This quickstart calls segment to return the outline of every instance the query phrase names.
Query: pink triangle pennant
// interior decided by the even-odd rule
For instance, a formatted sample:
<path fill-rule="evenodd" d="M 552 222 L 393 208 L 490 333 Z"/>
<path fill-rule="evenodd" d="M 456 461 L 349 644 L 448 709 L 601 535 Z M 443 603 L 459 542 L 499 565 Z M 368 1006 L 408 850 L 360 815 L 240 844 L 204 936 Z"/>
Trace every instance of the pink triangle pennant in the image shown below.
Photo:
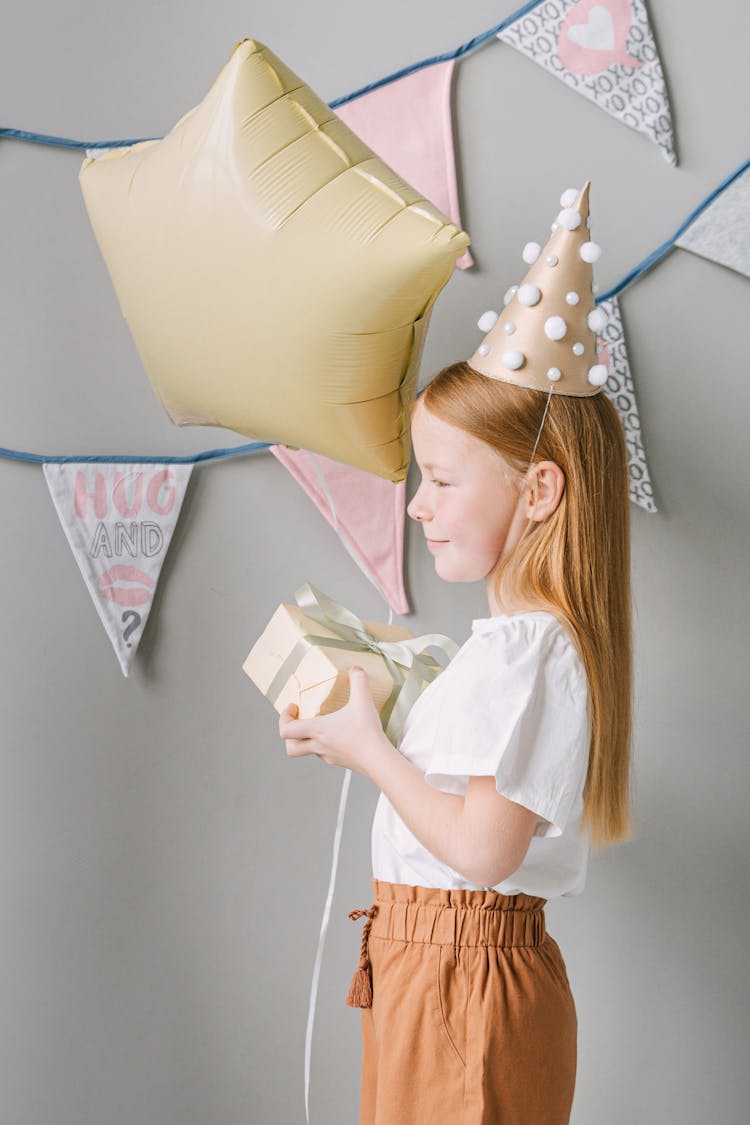
<path fill-rule="evenodd" d="M 403 581 L 403 555 L 406 496 L 406 481 L 393 482 L 361 469 L 334 461 L 320 454 L 315 454 L 317 469 L 311 452 L 303 449 L 293 450 L 283 445 L 271 445 L 270 450 L 298 482 L 338 534 L 357 563 L 372 580 L 396 613 L 403 614 L 410 612 Z M 335 508 L 335 518 L 318 471 L 322 474 Z"/>
<path fill-rule="evenodd" d="M 462 229 L 458 196 L 451 108 L 451 93 L 455 59 L 422 68 L 337 107 L 335 113 L 389 166 Z M 468 248 L 455 264 L 464 270 L 474 264 Z"/>

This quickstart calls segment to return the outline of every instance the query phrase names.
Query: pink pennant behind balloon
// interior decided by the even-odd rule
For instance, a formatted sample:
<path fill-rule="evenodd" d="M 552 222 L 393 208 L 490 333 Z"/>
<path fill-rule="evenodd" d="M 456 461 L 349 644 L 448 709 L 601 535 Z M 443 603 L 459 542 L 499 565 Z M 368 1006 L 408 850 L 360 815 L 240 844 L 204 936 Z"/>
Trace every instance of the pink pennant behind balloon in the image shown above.
<path fill-rule="evenodd" d="M 271 452 L 283 464 L 311 498 L 321 513 L 340 535 L 354 556 L 369 572 L 388 603 L 397 614 L 410 613 L 403 582 L 403 554 L 406 495 L 406 481 L 393 482 L 361 469 L 334 461 L 320 454 L 314 454 L 334 503 L 336 518 L 335 522 L 311 454 L 305 449 L 292 450 L 281 444 L 270 446 Z"/>
<path fill-rule="evenodd" d="M 462 229 L 459 208 L 451 109 L 451 89 L 455 60 L 447 60 L 421 69 L 337 107 L 335 112 L 387 164 Z M 474 264 L 468 248 L 455 264 L 462 269 Z"/>

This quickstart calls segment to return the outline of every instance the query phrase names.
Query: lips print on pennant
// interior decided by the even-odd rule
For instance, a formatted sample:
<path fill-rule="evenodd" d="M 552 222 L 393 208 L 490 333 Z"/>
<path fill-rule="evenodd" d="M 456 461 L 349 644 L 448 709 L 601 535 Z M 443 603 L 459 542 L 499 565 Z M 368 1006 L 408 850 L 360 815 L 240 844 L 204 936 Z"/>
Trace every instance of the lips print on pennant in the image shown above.
<path fill-rule="evenodd" d="M 124 676 L 128 676 L 129 668 L 144 631 L 163 564 L 178 519 L 193 463 L 96 462 L 44 462 L 43 467 L 48 487 L 63 528 L 98 613 L 115 650 Z"/>
<path fill-rule="evenodd" d="M 671 114 L 663 71 L 644 0 L 544 0 L 497 34 L 497 38 L 513 47 L 622 122 L 647 136 L 660 147 L 668 163 L 676 165 Z"/>

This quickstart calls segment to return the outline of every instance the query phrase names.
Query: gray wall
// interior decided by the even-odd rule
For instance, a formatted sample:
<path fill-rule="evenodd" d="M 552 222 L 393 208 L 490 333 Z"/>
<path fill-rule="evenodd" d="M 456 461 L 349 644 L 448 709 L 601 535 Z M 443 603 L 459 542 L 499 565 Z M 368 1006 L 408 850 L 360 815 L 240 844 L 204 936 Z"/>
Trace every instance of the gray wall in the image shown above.
<path fill-rule="evenodd" d="M 287 472 L 266 452 L 196 469 L 131 678 L 124 679 L 59 526 L 40 467 L 0 461 L 2 527 L 0 871 L 1 902 L 0 1117 L 4 1125 L 262 1125 L 304 1122 L 303 1065 L 307 1008 L 343 773 L 314 758 L 287 759 L 273 710 L 241 672 L 241 662 L 275 607 L 307 579 L 365 616 L 388 618 L 384 603 Z M 579 1065 L 574 1125 L 703 1125 L 746 1121 L 748 1006 L 747 558 L 750 552 L 746 442 L 750 391 L 745 354 L 750 281 L 685 252 L 675 251 L 622 298 L 628 339 L 658 515 L 632 507 L 636 666 L 635 841 L 595 856 L 583 897 L 549 903 L 547 921 L 566 958 L 579 1013 Z M 708 191 L 746 156 L 748 8 L 737 0 L 651 0 L 673 101 L 681 167 L 670 169 L 658 149 L 500 43 L 486 46 L 458 69 L 455 106 L 464 224 L 473 237 L 477 269 L 454 276 L 436 305 L 423 363 L 423 380 L 477 344 L 476 317 L 521 275 L 520 246 L 548 229 L 561 189 L 592 178 L 592 230 L 605 249 L 597 277 L 604 289 L 668 235 Z M 0 103 L 6 125 L 87 140 L 162 135 L 204 95 L 239 38 L 262 39 L 328 100 L 433 52 L 449 49 L 497 22 L 512 5 L 379 2 L 375 8 L 332 0 L 315 3 L 24 4 L 8 0 L 0 49 Z M 0 147 L 3 211 L 0 315 L 2 444 L 35 452 L 181 454 L 242 440 L 224 430 L 175 428 L 162 411 L 139 362 L 86 217 L 77 179 L 80 155 L 9 141 Z M 321 982 L 312 1058 L 311 1108 L 314 1125 L 349 1125 L 358 1118 L 359 1012 L 344 1003 L 362 932 L 346 913 L 370 903 L 369 834 L 378 790 L 354 774 Z M 484 586 L 442 585 L 415 527 L 408 528 L 405 560 L 413 632 L 441 630 L 463 641 L 473 616 L 487 615 Z"/>

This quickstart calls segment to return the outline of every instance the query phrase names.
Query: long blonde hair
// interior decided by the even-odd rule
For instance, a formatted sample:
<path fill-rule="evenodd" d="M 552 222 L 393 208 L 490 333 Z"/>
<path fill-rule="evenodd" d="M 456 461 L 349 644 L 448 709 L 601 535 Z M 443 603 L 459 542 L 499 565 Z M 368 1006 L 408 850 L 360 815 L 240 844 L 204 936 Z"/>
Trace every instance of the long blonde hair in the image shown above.
<path fill-rule="evenodd" d="M 630 808 L 633 667 L 630 568 L 630 507 L 627 450 L 622 424 L 614 404 L 603 392 L 587 397 L 547 394 L 481 375 L 463 361 L 442 368 L 411 406 L 411 412 L 419 401 L 442 420 L 465 431 L 496 449 L 523 480 L 539 433 L 532 463 L 553 460 L 564 473 L 565 485 L 557 510 L 543 522 L 528 520 L 517 547 L 497 565 L 496 591 L 499 604 L 531 605 L 554 614 L 566 626 L 587 672 L 590 742 L 581 831 L 589 829 L 592 850 L 633 838 Z"/>

